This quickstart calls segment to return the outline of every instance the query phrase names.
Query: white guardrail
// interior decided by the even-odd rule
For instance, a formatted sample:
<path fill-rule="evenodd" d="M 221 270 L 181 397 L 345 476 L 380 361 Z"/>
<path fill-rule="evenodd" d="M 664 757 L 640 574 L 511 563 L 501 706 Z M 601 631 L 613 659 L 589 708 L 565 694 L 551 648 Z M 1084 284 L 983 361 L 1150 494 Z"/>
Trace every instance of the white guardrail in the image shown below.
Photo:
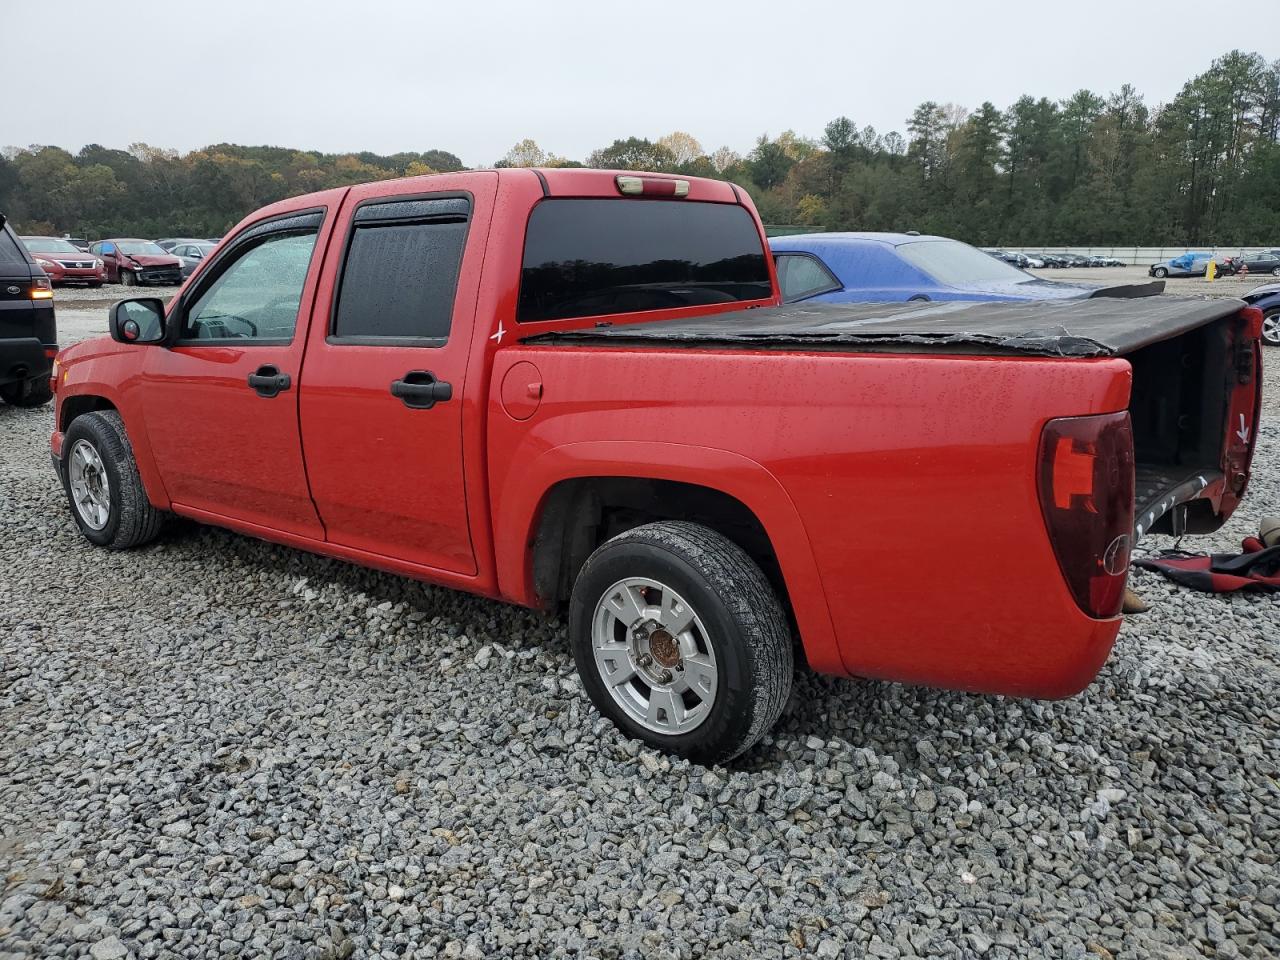
<path fill-rule="evenodd" d="M 1149 265 L 1190 252 L 1203 252 L 1212 254 L 1216 257 L 1240 256 L 1280 248 L 1280 243 L 1273 246 L 1254 246 L 1246 247 L 1224 246 L 1133 247 L 1081 246 L 1041 246 L 997 247 L 1012 252 L 1018 252 L 1028 256 L 1037 256 L 1043 253 L 1065 253 L 1086 256 L 1113 257 L 1131 265 Z"/>

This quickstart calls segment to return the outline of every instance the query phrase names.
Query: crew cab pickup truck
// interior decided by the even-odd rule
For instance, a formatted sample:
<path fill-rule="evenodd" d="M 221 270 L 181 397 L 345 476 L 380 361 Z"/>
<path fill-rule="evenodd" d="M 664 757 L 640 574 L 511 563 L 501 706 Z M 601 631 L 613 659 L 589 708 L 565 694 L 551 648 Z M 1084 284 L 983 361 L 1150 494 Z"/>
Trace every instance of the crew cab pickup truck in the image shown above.
<path fill-rule="evenodd" d="M 280 202 L 251 215 L 224 239 L 169 304 L 138 297 L 112 307 L 109 337 L 78 343 L 58 356 L 53 457 L 79 528 L 94 543 L 117 549 L 147 542 L 168 512 L 348 561 L 530 607 L 566 610 L 572 651 L 591 701 L 626 733 L 705 764 L 739 755 L 772 727 L 788 700 L 796 645 L 814 671 L 1033 697 L 1067 697 L 1089 684 L 1116 638 L 1132 539 L 1153 530 L 1213 530 L 1236 506 L 1246 487 L 1259 408 L 1260 312 L 1235 300 L 1097 299 L 1066 303 L 836 304 L 782 306 L 762 227 L 748 196 L 727 182 L 607 171 L 511 169 L 467 172 L 342 188 Z"/>

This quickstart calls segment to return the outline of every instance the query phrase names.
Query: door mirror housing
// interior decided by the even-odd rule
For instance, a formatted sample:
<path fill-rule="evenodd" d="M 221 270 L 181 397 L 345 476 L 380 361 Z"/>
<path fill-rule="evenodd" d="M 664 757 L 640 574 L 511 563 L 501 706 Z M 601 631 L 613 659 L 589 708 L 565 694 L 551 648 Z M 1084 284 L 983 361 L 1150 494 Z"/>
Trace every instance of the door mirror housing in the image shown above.
<path fill-rule="evenodd" d="M 132 344 L 153 344 L 163 341 L 165 334 L 165 309 L 163 300 L 153 297 L 140 297 L 120 301 L 114 304 L 110 310 L 109 329 L 111 337 L 118 342 Z"/>

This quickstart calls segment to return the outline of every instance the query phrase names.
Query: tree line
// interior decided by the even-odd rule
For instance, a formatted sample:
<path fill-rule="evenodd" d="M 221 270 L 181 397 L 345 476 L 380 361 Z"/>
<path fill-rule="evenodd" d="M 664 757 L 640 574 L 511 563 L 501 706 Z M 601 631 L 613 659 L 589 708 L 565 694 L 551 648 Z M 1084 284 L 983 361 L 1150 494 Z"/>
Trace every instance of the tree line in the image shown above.
<path fill-rule="evenodd" d="M 518 143 L 493 166 L 584 166 L 655 171 L 725 178 L 749 189 L 765 221 L 836 230 L 921 230 L 983 244 L 1216 245 L 1280 243 L 1280 64 L 1236 49 L 1187 82 L 1168 103 L 1152 106 L 1129 84 L 1105 96 L 1083 88 L 1063 101 L 1025 95 L 1003 110 L 988 101 L 973 109 L 930 101 L 918 105 L 901 131 L 879 132 L 844 116 L 833 119 L 816 138 L 796 134 L 762 135 L 745 156 L 725 146 L 708 152 L 692 134 L 678 131 L 658 139 L 622 138 L 578 161 L 546 152 L 531 138 Z M 51 145 L 8 150 L 0 160 L 0 206 L 23 231 L 84 235 L 218 235 L 258 206 L 300 193 L 370 180 L 464 169 L 459 157 L 440 149 L 391 155 L 343 154 L 222 144 L 183 154 L 136 143 L 125 151 L 90 145 L 75 154 Z"/>

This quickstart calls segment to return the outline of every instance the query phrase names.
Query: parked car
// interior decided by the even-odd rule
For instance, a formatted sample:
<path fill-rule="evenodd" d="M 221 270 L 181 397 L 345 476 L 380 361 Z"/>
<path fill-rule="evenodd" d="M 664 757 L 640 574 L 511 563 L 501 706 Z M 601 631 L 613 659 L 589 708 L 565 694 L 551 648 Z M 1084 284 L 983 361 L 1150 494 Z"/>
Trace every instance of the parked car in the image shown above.
<path fill-rule="evenodd" d="M 131 238 L 98 241 L 90 246 L 90 252 L 103 260 L 108 281 L 121 283 L 127 286 L 155 284 L 178 285 L 182 279 L 182 262 L 150 240 Z"/>
<path fill-rule="evenodd" d="M 182 277 L 185 281 L 195 270 L 212 252 L 216 248 L 216 244 L 198 239 L 197 241 L 181 242 L 170 248 L 170 252 L 182 261 Z"/>
<path fill-rule="evenodd" d="M 63 239 L 70 243 L 80 251 L 83 252 L 88 252 L 90 241 L 84 238 L 65 236 L 60 239 Z"/>
<path fill-rule="evenodd" d="M 184 244 L 206 242 L 200 238 L 162 238 L 155 241 L 156 245 L 168 252 L 172 252 L 175 246 Z"/>
<path fill-rule="evenodd" d="M 34 407 L 48 402 L 52 395 L 50 381 L 53 359 L 58 352 L 52 282 L 45 274 L 8 224 L 4 215 L 0 213 L 0 400 L 18 407 Z"/>
<path fill-rule="evenodd" d="M 1269 274 L 1280 277 L 1280 253 L 1272 252 L 1244 255 L 1238 259 L 1237 273 L 1241 266 L 1247 269 L 1248 274 Z"/>
<path fill-rule="evenodd" d="M 23 236 L 22 240 L 26 248 L 32 255 L 36 263 L 50 279 L 54 286 L 71 283 L 84 284 L 91 287 L 100 287 L 106 280 L 105 266 L 102 260 L 81 250 L 65 239 L 39 236 Z"/>
<path fill-rule="evenodd" d="M 1068 261 L 1063 255 L 1047 253 L 1043 253 L 1041 258 L 1047 268 L 1062 268 L 1068 266 Z"/>
<path fill-rule="evenodd" d="M 1261 341 L 1268 346 L 1280 346 L 1280 284 L 1270 284 L 1253 289 L 1241 299 L 1260 309 L 1263 314 L 1261 333 Z"/>
<path fill-rule="evenodd" d="M 770 238 L 785 303 L 808 300 L 831 302 L 927 300 L 1024 300 L 1085 298 L 1095 296 L 1146 296 L 1162 292 L 1163 284 L 1112 286 L 1077 281 L 1065 282 L 1039 278 L 959 241 L 942 237 L 886 233 L 825 233 Z"/>
<path fill-rule="evenodd" d="M 782 307 L 761 224 L 746 193 L 729 183 L 665 175 L 511 168 L 384 181 L 284 200 L 249 215 L 167 309 L 158 297 L 127 298 L 110 310 L 110 337 L 77 342 L 60 356 L 52 452 L 76 524 L 90 542 L 116 550 L 149 541 L 170 512 L 334 557 L 536 608 L 567 608 L 570 646 L 590 700 L 626 734 L 706 764 L 747 750 L 781 714 L 792 682 L 794 623 L 808 664 L 819 671 L 1026 696 L 1071 696 L 1095 676 L 1116 638 L 1132 539 L 1154 529 L 1214 529 L 1236 508 L 1249 473 L 1252 445 L 1225 425 L 1259 416 L 1257 312 L 1233 300 L 1108 300 L 1026 304 L 809 304 Z M 936 238 L 923 259 L 962 267 L 980 252 Z M 942 576 L 913 576 L 922 548 L 949 561 Z M 1182 389 L 1188 378 L 1217 391 Z"/>
<path fill-rule="evenodd" d="M 1150 276 L 1158 278 L 1170 277 L 1201 276 L 1206 275 L 1208 264 L 1215 261 L 1213 255 L 1206 253 L 1189 252 L 1179 256 L 1151 265 L 1148 272 Z"/>

